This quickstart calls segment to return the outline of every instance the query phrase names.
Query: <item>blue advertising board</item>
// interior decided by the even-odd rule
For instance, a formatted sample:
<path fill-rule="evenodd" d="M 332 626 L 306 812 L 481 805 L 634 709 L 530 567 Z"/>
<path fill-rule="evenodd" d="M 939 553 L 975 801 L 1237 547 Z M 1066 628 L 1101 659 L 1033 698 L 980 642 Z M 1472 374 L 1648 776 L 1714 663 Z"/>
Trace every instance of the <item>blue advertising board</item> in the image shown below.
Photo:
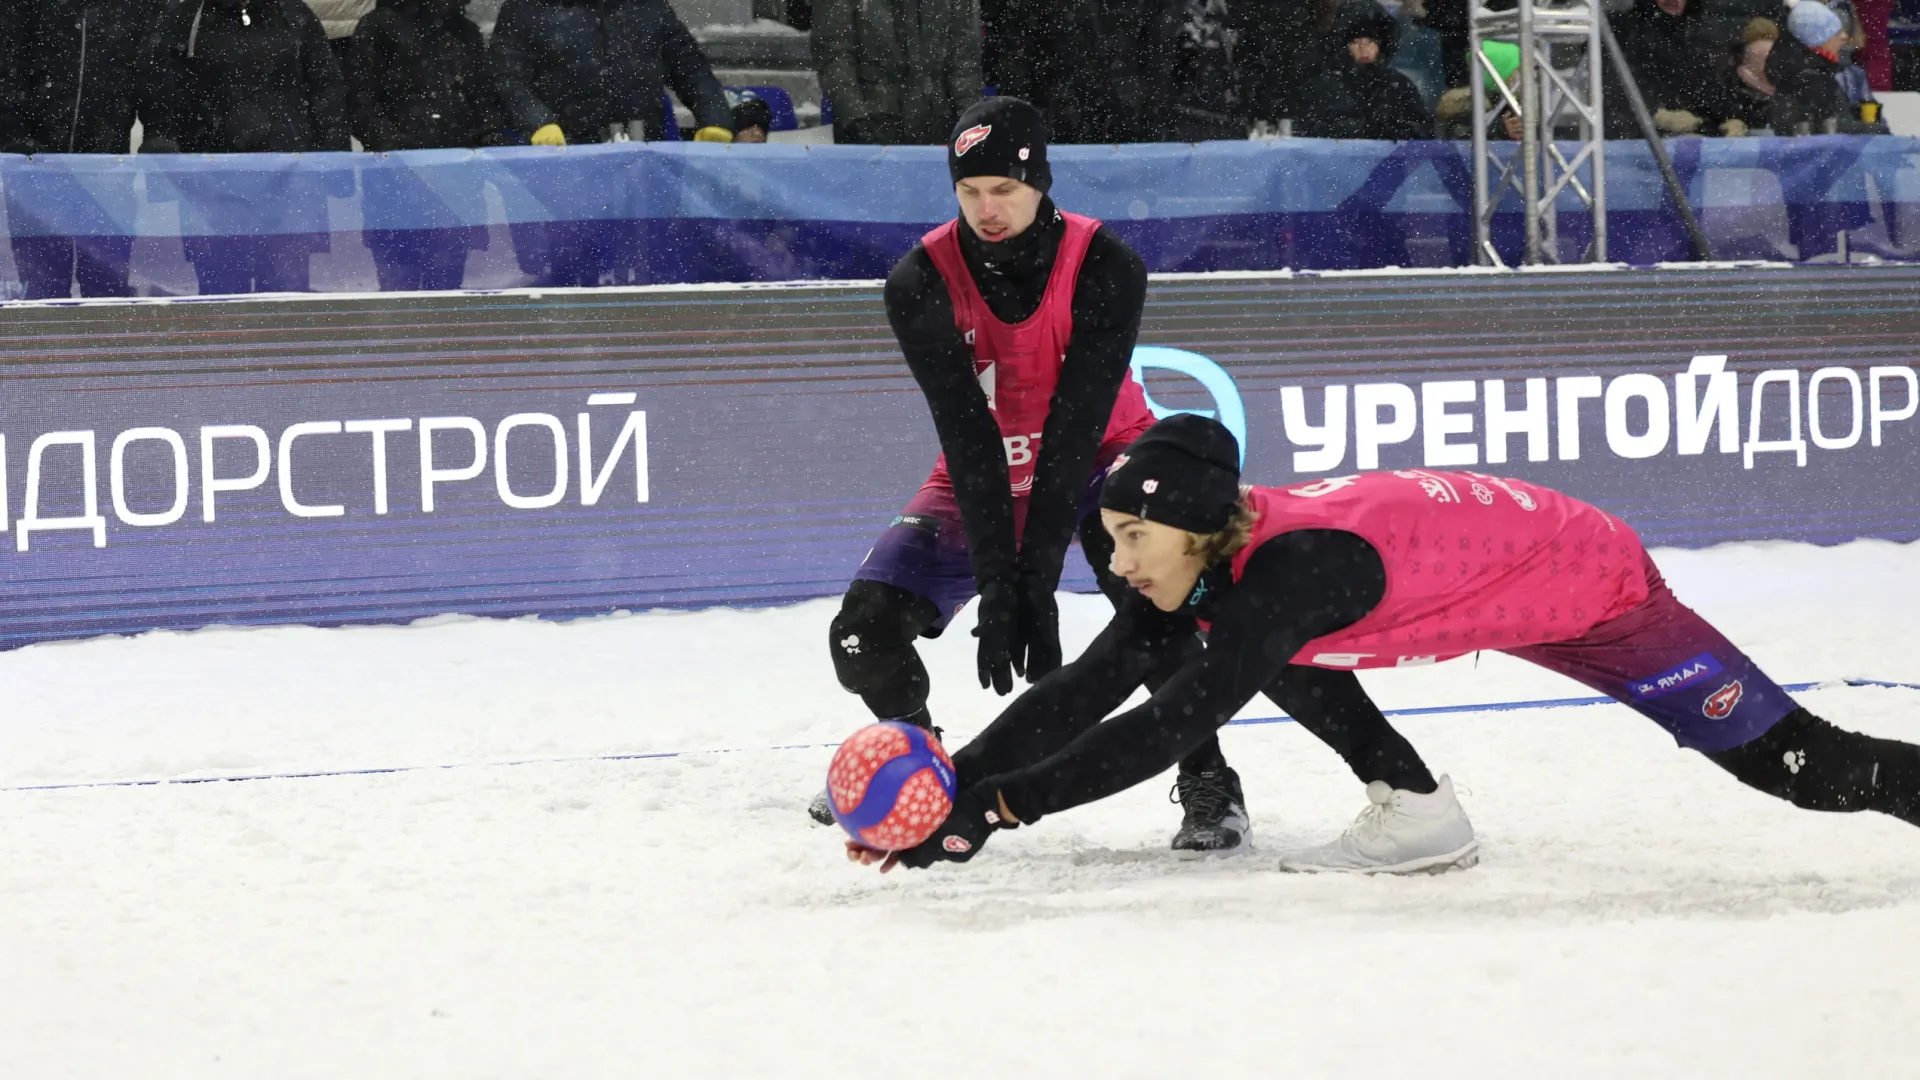
<path fill-rule="evenodd" d="M 59 638 L 227 623 L 351 624 L 447 614 L 579 616 L 624 609 L 782 603 L 838 593 L 874 538 L 925 478 L 936 452 L 928 413 L 887 329 L 877 285 L 2 306 L 0 320 L 0 648 Z M 1167 279 L 1153 284 L 1135 364 L 1157 409 L 1211 411 L 1242 437 L 1249 481 L 1269 484 L 1376 468 L 1473 468 L 1553 485 L 1626 517 L 1651 544 L 1697 546 L 1732 540 L 1920 538 L 1920 321 L 1913 304 L 1920 268 Z M 1069 586 L 1091 585 L 1071 556 Z"/>
<path fill-rule="evenodd" d="M 941 147 L 639 145 L 288 155 L 0 156 L 0 201 L 7 244 L 0 244 L 0 298 L 70 297 L 76 280 L 97 296 L 111 279 L 138 296 L 293 291 L 347 292 L 879 278 L 925 232 L 956 212 Z M 1158 272 L 1461 266 L 1471 262 L 1471 154 L 1463 143 L 1292 139 L 1168 145 L 1055 147 L 1049 153 L 1058 204 L 1105 221 Z M 1674 164 L 1720 259 L 1790 261 L 1875 257 L 1920 259 L 1920 141 L 1890 136 L 1672 140 Z M 1607 146 L 1610 259 L 1638 265 L 1691 258 L 1691 246 L 1645 145 L 1618 141 Z M 1561 258 L 1580 262 L 1592 230 L 1571 191 L 1560 200 Z M 1493 224 L 1495 246 L 1516 263 L 1525 241 L 1515 195 Z"/>

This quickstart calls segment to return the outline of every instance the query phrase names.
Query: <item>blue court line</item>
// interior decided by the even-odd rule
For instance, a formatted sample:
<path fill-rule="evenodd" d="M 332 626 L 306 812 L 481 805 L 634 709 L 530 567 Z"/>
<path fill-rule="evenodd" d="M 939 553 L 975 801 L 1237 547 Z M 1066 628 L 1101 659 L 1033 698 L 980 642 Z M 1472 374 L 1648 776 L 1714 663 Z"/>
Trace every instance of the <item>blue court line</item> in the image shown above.
<path fill-rule="evenodd" d="M 156 787 L 270 780 L 295 780 L 538 765 L 554 765 L 670 759 L 699 754 L 743 752 L 746 748 L 726 748 L 714 750 L 653 752 L 366 768 L 280 772 L 179 778 L 85 781 L 0 787 L 0 794 L 104 788 Z M 1589 706 L 1616 703 L 1611 697 L 1591 696 L 1383 710 L 1386 717 L 1402 717 Z M 1821 688 L 1858 687 L 1888 688 L 1920 691 L 1920 684 L 1861 678 L 1787 684 L 1781 688 L 1794 693 Z M 1288 715 L 1234 719 L 1228 726 L 1249 726 L 1290 722 Z M 757 749 L 776 750 L 831 749 L 839 743 L 779 745 Z"/>

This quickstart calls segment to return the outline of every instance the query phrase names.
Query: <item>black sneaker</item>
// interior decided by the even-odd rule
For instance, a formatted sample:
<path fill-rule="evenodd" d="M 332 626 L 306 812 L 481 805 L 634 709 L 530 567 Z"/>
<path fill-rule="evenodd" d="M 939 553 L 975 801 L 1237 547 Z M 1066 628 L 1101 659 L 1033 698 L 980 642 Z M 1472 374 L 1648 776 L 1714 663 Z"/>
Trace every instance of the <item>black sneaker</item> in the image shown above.
<path fill-rule="evenodd" d="M 1171 844 L 1173 851 L 1199 855 L 1222 856 L 1240 854 L 1250 847 L 1251 831 L 1239 777 L 1229 766 L 1196 773 L 1180 771 L 1169 800 L 1182 805 L 1185 811 L 1183 821 Z"/>
<path fill-rule="evenodd" d="M 827 791 L 823 788 L 813 799 L 808 808 L 808 813 L 815 823 L 822 825 L 831 825 L 835 824 Z"/>

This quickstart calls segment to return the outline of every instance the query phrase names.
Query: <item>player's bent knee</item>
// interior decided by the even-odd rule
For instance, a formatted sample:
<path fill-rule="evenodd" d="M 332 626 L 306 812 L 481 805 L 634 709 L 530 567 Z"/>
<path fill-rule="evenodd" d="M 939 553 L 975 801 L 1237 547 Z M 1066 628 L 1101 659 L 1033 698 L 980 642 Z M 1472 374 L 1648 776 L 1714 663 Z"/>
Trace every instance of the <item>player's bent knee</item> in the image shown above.
<path fill-rule="evenodd" d="M 938 612 L 930 600 L 900 588 L 880 582 L 860 580 L 853 582 L 829 628 L 829 648 L 840 684 L 849 690 L 860 694 L 886 681 L 899 666 L 901 650 L 910 650 L 915 637 L 938 618 Z"/>

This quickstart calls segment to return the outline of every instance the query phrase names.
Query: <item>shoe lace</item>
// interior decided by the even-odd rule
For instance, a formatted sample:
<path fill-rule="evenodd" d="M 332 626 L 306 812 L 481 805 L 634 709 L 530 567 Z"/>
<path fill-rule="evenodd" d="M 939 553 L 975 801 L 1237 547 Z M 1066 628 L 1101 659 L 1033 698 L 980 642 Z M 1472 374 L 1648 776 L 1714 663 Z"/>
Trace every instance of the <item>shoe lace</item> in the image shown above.
<path fill-rule="evenodd" d="M 1209 776 L 1180 773 L 1169 795 L 1169 802 L 1184 806 L 1187 818 L 1209 821 L 1220 819 L 1233 794 L 1223 781 Z"/>
<path fill-rule="evenodd" d="M 1384 833 L 1391 808 L 1389 804 L 1370 803 L 1357 815 L 1348 831 L 1356 837 L 1377 838 Z"/>

